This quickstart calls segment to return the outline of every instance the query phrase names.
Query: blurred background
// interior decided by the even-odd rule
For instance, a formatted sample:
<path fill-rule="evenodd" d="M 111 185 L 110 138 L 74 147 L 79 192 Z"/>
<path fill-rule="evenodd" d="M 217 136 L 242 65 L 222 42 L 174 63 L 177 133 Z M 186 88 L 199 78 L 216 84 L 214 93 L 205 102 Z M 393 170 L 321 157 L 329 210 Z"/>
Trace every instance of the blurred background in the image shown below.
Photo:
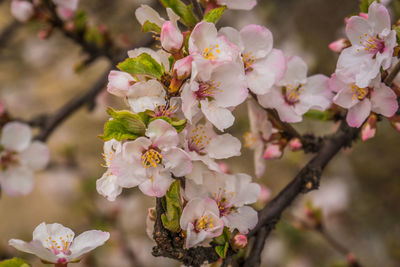
<path fill-rule="evenodd" d="M 73 266 L 180 266 L 177 262 L 163 258 L 155 258 L 150 254 L 153 243 L 146 235 L 146 218 L 148 208 L 154 206 L 154 199 L 143 195 L 138 189 L 125 189 L 122 195 L 114 202 L 109 202 L 95 191 L 95 182 L 104 172 L 102 152 L 103 141 L 96 137 L 102 133 L 104 123 L 108 118 L 105 112 L 107 106 L 125 108 L 123 102 L 103 92 L 97 99 L 97 105 L 93 113 L 81 108 L 55 131 L 48 141 L 51 152 L 51 163 L 47 169 L 36 175 L 35 190 L 27 196 L 15 198 L 2 194 L 0 200 L 0 259 L 18 256 L 29 261 L 35 266 L 45 266 L 32 255 L 23 254 L 6 244 L 11 237 L 31 241 L 33 229 L 43 221 L 48 223 L 59 222 L 78 233 L 95 228 L 111 231 L 111 240 Z M 324 174 L 319 190 L 300 197 L 285 213 L 276 230 L 268 239 L 263 254 L 263 266 L 276 267 L 281 266 L 296 267 L 345 266 L 345 257 L 336 250 L 316 231 L 300 229 L 294 219 L 304 217 L 305 202 L 312 199 L 315 206 L 321 207 L 327 231 L 355 255 L 363 266 L 400 266 L 400 136 L 386 121 L 379 123 L 377 136 L 366 142 L 357 142 L 352 148 L 342 152 L 330 163 Z M 82 62 L 83 56 L 80 47 L 55 30 L 49 39 L 41 40 L 36 36 L 43 26 L 36 22 L 18 25 L 15 32 L 0 46 L 0 98 L 12 116 L 29 119 L 39 114 L 55 112 L 67 100 L 89 89 L 110 64 L 106 59 L 100 59 L 77 73 L 74 68 Z M 335 69 L 337 55 L 328 49 L 328 44 L 340 37 L 344 37 L 344 18 L 359 11 L 359 0 L 266 0 L 260 2 L 251 12 L 239 11 L 227 11 L 217 26 L 232 26 L 240 28 L 248 24 L 261 24 L 269 28 L 274 34 L 275 47 L 282 49 L 288 55 L 299 55 L 309 64 L 309 74 L 321 73 L 329 76 Z M 106 24 L 115 39 L 133 43 L 142 37 L 141 28 L 134 16 L 135 9 L 141 4 L 156 6 L 156 1 L 144 0 L 93 1 L 81 0 L 80 8 L 86 11 L 93 25 Z M 270 198 L 276 195 L 297 173 L 311 156 L 302 153 L 286 151 L 282 160 L 268 161 L 266 174 L 258 182 L 265 185 L 270 191 Z M 251 151 L 243 147 L 242 156 L 226 161 L 233 172 L 244 172 L 254 176 Z M 335 131 L 335 124 L 307 120 L 294 126 L 302 133 L 326 134 Z M 235 111 L 236 125 L 228 131 L 240 138 L 248 129 L 247 108 L 245 103 Z M 0 29 L 5 28 L 13 19 L 10 13 L 10 1 L 0 1 Z M 393 10 L 393 18 L 399 18 Z"/>

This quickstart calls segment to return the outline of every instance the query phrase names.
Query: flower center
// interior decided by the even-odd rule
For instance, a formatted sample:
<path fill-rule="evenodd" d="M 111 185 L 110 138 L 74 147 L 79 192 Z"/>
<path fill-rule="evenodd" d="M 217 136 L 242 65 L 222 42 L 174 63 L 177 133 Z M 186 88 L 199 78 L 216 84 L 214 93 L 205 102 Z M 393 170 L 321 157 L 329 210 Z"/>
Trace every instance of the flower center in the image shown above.
<path fill-rule="evenodd" d="M 219 209 L 220 217 L 224 216 L 229 214 L 236 209 L 230 202 L 230 198 L 231 198 L 235 195 L 234 192 L 229 192 L 229 194 L 227 198 L 227 193 L 225 189 L 219 188 L 218 194 L 216 193 L 214 193 L 214 198 L 217 203 L 217 205 Z"/>
<path fill-rule="evenodd" d="M 141 159 L 142 159 L 142 163 L 145 168 L 150 167 L 154 167 L 156 168 L 158 164 L 161 164 L 162 158 L 162 154 L 157 151 L 153 149 L 150 149 L 143 153 Z"/>
<path fill-rule="evenodd" d="M 219 89 L 220 83 L 217 83 L 211 80 L 212 81 L 204 82 L 200 82 L 199 85 L 199 89 L 193 93 L 195 94 L 195 95 L 198 100 L 202 100 L 208 97 L 210 97 L 214 96 L 216 92 L 223 92 L 223 90 L 221 89 Z"/>
<path fill-rule="evenodd" d="M 350 84 L 351 87 L 350 92 L 353 93 L 352 100 L 353 100 L 357 99 L 362 100 L 368 95 L 369 91 L 369 89 L 367 88 L 361 88 L 356 85 L 354 83 Z"/>
<path fill-rule="evenodd" d="M 379 37 L 374 37 L 370 36 L 366 33 L 365 32 L 364 37 L 360 36 L 359 35 L 360 42 L 360 46 L 361 44 L 364 48 L 364 51 L 366 51 L 370 53 L 371 54 L 375 55 L 379 52 L 381 53 L 383 52 L 385 47 L 385 43 L 384 40 L 377 38 Z"/>
<path fill-rule="evenodd" d="M 59 237 L 59 240 L 57 240 L 51 236 L 49 236 L 46 240 L 47 244 L 47 248 L 53 253 L 56 255 L 62 253 L 66 255 L 70 255 L 71 253 L 71 251 L 69 249 L 70 245 L 72 242 L 72 234 L 68 235 L 64 236 L 66 237 Z"/>
<path fill-rule="evenodd" d="M 207 136 L 203 125 L 199 125 L 193 130 L 192 131 L 190 138 L 188 142 L 188 147 L 190 151 L 195 151 L 199 153 L 210 143 L 211 139 L 211 137 Z"/>
<path fill-rule="evenodd" d="M 169 104 L 158 106 L 157 107 L 154 112 L 154 116 L 153 114 L 152 117 L 160 117 L 164 116 L 168 117 L 172 117 L 175 112 L 179 109 L 179 106 L 177 105 L 172 105 L 168 103 Z"/>
<path fill-rule="evenodd" d="M 19 162 L 17 153 L 13 151 L 8 150 L 4 150 L 0 152 L 0 170 L 6 170 L 9 166 L 13 165 L 17 165 Z"/>
<path fill-rule="evenodd" d="M 202 54 L 205 59 L 210 60 L 215 60 L 216 58 L 215 54 L 220 54 L 221 52 L 217 43 L 216 45 L 208 47 L 204 49 Z"/>
<path fill-rule="evenodd" d="M 213 222 L 214 220 L 207 215 L 203 215 L 196 223 L 195 226 L 195 230 L 199 232 L 202 230 L 206 230 L 211 229 L 214 227 Z"/>
<path fill-rule="evenodd" d="M 290 84 L 284 87 L 283 86 L 282 92 L 285 98 L 285 100 L 289 105 L 293 105 L 299 102 L 299 98 L 302 92 L 304 92 L 305 89 L 303 84 L 299 84 L 294 86 Z"/>
<path fill-rule="evenodd" d="M 247 73 L 253 70 L 252 65 L 255 61 L 256 59 L 252 54 L 252 52 L 250 52 L 242 55 L 242 59 L 244 64 L 245 72 Z"/>

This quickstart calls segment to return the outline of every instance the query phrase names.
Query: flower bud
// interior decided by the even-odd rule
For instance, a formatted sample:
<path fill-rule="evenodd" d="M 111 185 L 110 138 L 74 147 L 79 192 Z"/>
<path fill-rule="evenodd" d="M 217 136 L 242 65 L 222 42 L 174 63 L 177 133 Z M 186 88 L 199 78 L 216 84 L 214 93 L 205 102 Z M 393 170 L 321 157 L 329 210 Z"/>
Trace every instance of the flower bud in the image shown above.
<path fill-rule="evenodd" d="M 271 197 L 271 193 L 270 189 L 265 186 L 261 184 L 261 186 L 260 184 L 261 189 L 257 202 L 259 202 L 263 204 L 265 204 L 269 201 Z"/>
<path fill-rule="evenodd" d="M 167 51 L 170 52 L 176 52 L 180 50 L 182 46 L 183 42 L 183 36 L 179 29 L 171 22 L 170 21 L 166 21 L 162 26 L 160 38 L 162 47 Z"/>
<path fill-rule="evenodd" d="M 342 52 L 342 50 L 350 46 L 350 44 L 348 40 L 344 38 L 341 38 L 329 44 L 329 49 L 333 51 L 333 52 L 340 53 Z"/>
<path fill-rule="evenodd" d="M 302 148 L 302 144 L 299 138 L 292 138 L 289 143 L 289 146 L 292 151 L 297 151 L 301 149 Z"/>
<path fill-rule="evenodd" d="M 267 144 L 267 147 L 264 154 L 264 159 L 277 159 L 281 157 L 282 157 L 283 153 L 280 144 Z"/>
<path fill-rule="evenodd" d="M 11 12 L 16 19 L 21 22 L 26 22 L 32 18 L 35 12 L 33 4 L 27 1 L 13 0 L 11 4 Z"/>
<path fill-rule="evenodd" d="M 236 250 L 242 249 L 246 247 L 248 244 L 247 238 L 246 235 L 241 234 L 236 234 L 232 240 L 232 244 L 231 244 L 233 249 Z"/>
<path fill-rule="evenodd" d="M 108 77 L 108 80 L 107 91 L 111 94 L 121 97 L 126 97 L 129 89 L 131 85 L 133 85 L 135 82 L 134 78 L 129 74 L 124 72 L 118 71 L 111 71 Z"/>
<path fill-rule="evenodd" d="M 177 77 L 181 80 L 185 79 L 189 77 L 191 73 L 192 67 L 193 58 L 190 56 L 188 56 L 186 57 L 176 61 L 174 65 L 174 71 L 176 71 L 177 75 Z"/>
<path fill-rule="evenodd" d="M 376 128 L 377 116 L 374 114 L 372 114 L 363 126 L 361 132 L 363 142 L 374 137 L 376 133 Z"/>
<path fill-rule="evenodd" d="M 230 173 L 229 170 L 228 165 L 222 162 L 218 162 L 218 164 L 220 168 L 220 170 L 224 173 L 228 174 Z"/>

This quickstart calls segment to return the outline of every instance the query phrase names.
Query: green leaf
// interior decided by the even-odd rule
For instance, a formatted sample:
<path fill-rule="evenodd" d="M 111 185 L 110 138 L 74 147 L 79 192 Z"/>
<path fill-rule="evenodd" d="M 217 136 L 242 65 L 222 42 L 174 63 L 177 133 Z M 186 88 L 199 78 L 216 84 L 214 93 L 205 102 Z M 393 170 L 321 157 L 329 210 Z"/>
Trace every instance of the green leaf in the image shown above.
<path fill-rule="evenodd" d="M 223 245 L 228 242 L 230 241 L 230 235 L 229 228 L 225 227 L 224 228 L 224 229 L 221 235 L 217 237 L 214 238 L 214 243 L 216 243 L 218 245 Z"/>
<path fill-rule="evenodd" d="M 17 258 L 13 258 L 11 259 L 5 260 L 0 262 L 0 267 L 30 267 L 31 265 L 25 261 L 21 259 Z"/>
<path fill-rule="evenodd" d="M 166 213 L 162 214 L 162 217 L 161 217 L 164 227 L 169 230 L 173 232 L 177 232 L 180 231 L 180 227 L 179 222 L 182 211 L 182 206 L 180 192 L 180 184 L 179 180 L 177 180 L 173 183 L 172 183 L 169 189 L 166 193 L 165 197 L 166 205 Z"/>
<path fill-rule="evenodd" d="M 149 121 L 149 123 L 155 120 L 160 119 L 164 120 L 173 126 L 179 134 L 185 127 L 187 122 L 187 120 L 186 119 L 178 120 L 174 120 L 176 119 L 164 116 L 159 117 L 151 118 Z"/>
<path fill-rule="evenodd" d="M 223 7 L 220 7 L 213 9 L 206 14 L 205 15 L 203 19 L 203 21 L 211 22 L 212 23 L 216 24 L 219 20 L 226 9 L 226 6 L 221 6 Z"/>
<path fill-rule="evenodd" d="M 229 243 L 225 243 L 225 245 L 220 245 L 215 247 L 215 250 L 218 255 L 222 258 L 225 258 L 229 247 Z"/>
<path fill-rule="evenodd" d="M 77 30 L 78 31 L 82 31 L 85 27 L 87 23 L 88 18 L 86 13 L 82 10 L 80 10 L 76 12 L 74 20 L 75 27 Z"/>
<path fill-rule="evenodd" d="M 376 0 L 362 0 L 360 6 L 360 8 L 361 12 L 366 13 L 368 13 L 368 10 L 369 6 Z M 378 3 L 381 1 L 377 1 Z"/>
<path fill-rule="evenodd" d="M 85 31 L 85 35 L 84 37 L 87 42 L 90 43 L 97 45 L 99 47 L 103 47 L 105 43 L 105 39 L 103 35 L 99 30 L 97 27 L 90 27 Z"/>
<path fill-rule="evenodd" d="M 114 109 L 110 108 L 106 111 L 112 116 L 113 119 L 106 122 L 104 129 L 104 135 L 100 137 L 105 141 L 113 139 L 120 141 L 127 139 L 133 140 L 139 137 L 144 135 L 146 130 L 146 126 L 144 122 L 143 123 L 143 118 L 139 115 L 126 110 L 119 111 L 115 111 Z"/>
<path fill-rule="evenodd" d="M 122 71 L 124 71 L 134 75 L 145 75 L 159 79 L 161 79 L 161 78 L 164 73 L 164 68 L 154 59 L 148 54 L 147 53 L 143 53 L 138 56 L 139 57 L 133 58 L 128 58 L 124 61 L 120 63 L 119 63 L 117 67 Z"/>
<path fill-rule="evenodd" d="M 192 9 L 192 5 L 188 5 L 186 6 L 182 1 L 178 0 L 160 0 L 161 3 L 166 7 L 167 7 L 171 8 L 174 12 L 176 14 L 182 19 L 183 24 L 187 26 L 192 28 L 196 25 L 197 21 L 197 20 L 193 13 Z"/>
<path fill-rule="evenodd" d="M 331 111 L 327 110 L 328 111 L 309 110 L 308 112 L 304 114 L 305 117 L 313 119 L 325 121 L 333 119 L 334 115 Z"/>
<path fill-rule="evenodd" d="M 143 25 L 142 27 L 142 31 L 145 32 L 153 32 L 159 34 L 161 32 L 161 28 L 156 24 L 151 22 L 148 20 L 146 20 Z"/>

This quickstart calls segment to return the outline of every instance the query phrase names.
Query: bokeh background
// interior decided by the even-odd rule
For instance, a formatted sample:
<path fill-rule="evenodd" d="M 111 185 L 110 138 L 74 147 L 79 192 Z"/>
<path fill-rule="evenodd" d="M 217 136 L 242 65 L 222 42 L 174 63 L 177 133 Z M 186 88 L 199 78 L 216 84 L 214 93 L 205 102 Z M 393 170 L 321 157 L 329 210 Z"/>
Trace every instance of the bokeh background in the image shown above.
<path fill-rule="evenodd" d="M 114 202 L 109 202 L 96 192 L 95 182 L 103 173 L 102 142 L 97 136 L 102 133 L 103 124 L 108 118 L 105 112 L 107 106 L 125 107 L 120 100 L 104 93 L 97 98 L 97 106 L 92 113 L 82 108 L 57 129 L 48 141 L 51 151 L 51 163 L 47 169 L 37 174 L 35 190 L 28 196 L 12 198 L 2 194 L 0 201 L 0 259 L 17 255 L 29 261 L 35 266 L 45 266 L 33 256 L 20 253 L 6 243 L 11 238 L 31 240 L 33 229 L 41 222 L 59 222 L 71 228 L 77 233 L 95 228 L 111 231 L 111 239 L 75 266 L 180 266 L 177 262 L 162 258 L 155 258 L 150 254 L 153 243 L 147 236 L 145 221 L 148 208 L 154 206 L 154 200 L 141 194 L 138 189 L 128 189 Z M 320 190 L 298 198 L 296 202 L 284 215 L 276 230 L 268 239 L 263 254 L 263 266 L 278 267 L 345 266 L 345 257 L 334 249 L 317 232 L 298 229 L 292 218 L 304 216 L 304 203 L 311 198 L 323 211 L 325 225 L 330 234 L 356 255 L 363 266 L 400 266 L 400 134 L 394 131 L 388 122 L 384 121 L 379 124 L 377 136 L 366 142 L 357 142 L 352 148 L 342 152 L 330 163 L 323 176 Z M 43 26 L 37 23 L 16 26 L 17 30 L 0 46 L 0 99 L 13 116 L 28 119 L 40 114 L 54 112 L 67 100 L 89 89 L 96 80 L 109 66 L 108 60 L 100 59 L 77 73 L 74 68 L 84 59 L 80 47 L 66 38 L 56 30 L 47 41 L 38 39 L 37 34 Z M 230 25 L 239 28 L 252 23 L 265 25 L 273 32 L 275 45 L 289 55 L 297 55 L 305 59 L 309 66 L 309 74 L 322 73 L 329 76 L 334 70 L 337 56 L 327 48 L 329 43 L 344 35 L 344 17 L 358 13 L 359 0 L 259 0 L 259 5 L 250 12 L 240 11 L 227 11 L 218 26 Z M 81 0 L 80 8 L 87 12 L 93 25 L 106 24 L 115 39 L 133 42 L 143 36 L 133 12 L 141 3 L 156 6 L 156 1 L 144 0 Z M 268 187 L 272 198 L 292 179 L 310 157 L 300 152 L 286 152 L 282 160 L 269 161 L 265 175 L 258 181 Z M 242 148 L 242 156 L 227 161 L 232 171 L 254 175 L 252 163 L 252 151 Z M 294 126 L 303 133 L 312 132 L 323 134 L 334 131 L 335 124 L 307 120 Z M 229 131 L 239 138 L 248 130 L 247 108 L 245 103 L 235 111 L 236 123 Z M 0 29 L 5 28 L 12 20 L 10 13 L 10 1 L 0 1 Z M 395 8 L 391 10 L 394 18 L 399 18 Z M 391 5 L 398 6 L 398 1 L 394 0 Z"/>

